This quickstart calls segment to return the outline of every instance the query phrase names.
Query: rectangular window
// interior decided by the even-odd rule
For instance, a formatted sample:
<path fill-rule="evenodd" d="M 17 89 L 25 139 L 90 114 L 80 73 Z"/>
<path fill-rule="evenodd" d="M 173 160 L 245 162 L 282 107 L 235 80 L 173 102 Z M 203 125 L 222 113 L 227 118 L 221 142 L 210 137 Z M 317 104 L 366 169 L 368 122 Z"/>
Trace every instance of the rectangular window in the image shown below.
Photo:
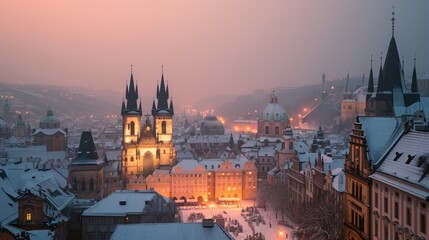
<path fill-rule="evenodd" d="M 394 202 L 394 214 L 395 218 L 398 218 L 399 216 L 399 207 L 398 202 Z"/>
<path fill-rule="evenodd" d="M 426 215 L 422 214 L 421 213 L 420 220 L 420 231 L 425 234 L 426 234 Z"/>
<path fill-rule="evenodd" d="M 374 202 L 375 208 L 378 208 L 378 193 L 375 193 Z"/>
<path fill-rule="evenodd" d="M 410 226 L 411 224 L 411 210 L 412 209 L 408 208 L 406 210 L 406 224 Z"/>
<path fill-rule="evenodd" d="M 30 213 L 26 213 L 26 222 L 31 222 L 32 220 L 32 214 Z"/>
<path fill-rule="evenodd" d="M 384 212 L 387 213 L 388 213 L 388 199 L 386 196 L 384 199 Z"/>

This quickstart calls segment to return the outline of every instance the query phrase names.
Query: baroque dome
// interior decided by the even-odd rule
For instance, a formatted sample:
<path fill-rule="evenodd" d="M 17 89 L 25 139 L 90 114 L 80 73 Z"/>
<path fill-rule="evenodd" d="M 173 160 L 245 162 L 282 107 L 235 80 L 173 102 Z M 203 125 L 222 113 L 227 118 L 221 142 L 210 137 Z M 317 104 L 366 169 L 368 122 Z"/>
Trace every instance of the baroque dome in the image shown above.
<path fill-rule="evenodd" d="M 259 115 L 259 120 L 262 121 L 274 121 L 289 122 L 289 117 L 282 105 L 278 103 L 277 98 L 277 96 L 274 91 L 273 92 L 270 97 L 270 102 Z"/>
<path fill-rule="evenodd" d="M 50 107 L 47 111 L 47 114 L 44 118 L 43 116 L 40 122 L 43 123 L 47 124 L 50 123 L 59 123 L 59 119 L 56 116 L 55 117 L 51 108 Z"/>

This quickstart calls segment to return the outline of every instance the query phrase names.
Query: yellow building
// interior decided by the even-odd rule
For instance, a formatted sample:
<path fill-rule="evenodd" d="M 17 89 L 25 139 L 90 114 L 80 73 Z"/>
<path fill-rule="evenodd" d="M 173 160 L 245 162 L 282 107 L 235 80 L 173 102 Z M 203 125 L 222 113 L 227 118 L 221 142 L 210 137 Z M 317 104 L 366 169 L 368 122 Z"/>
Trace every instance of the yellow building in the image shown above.
<path fill-rule="evenodd" d="M 131 72 L 130 83 L 126 88 L 126 102 L 122 101 L 123 135 L 122 168 L 122 176 L 125 181 L 125 187 L 128 189 L 144 189 L 144 186 L 140 186 L 130 182 L 131 179 L 135 180 L 143 176 L 144 178 L 150 175 L 157 169 L 170 169 L 175 163 L 175 153 L 172 141 L 172 120 L 174 113 L 172 100 L 168 105 L 169 93 L 168 87 L 165 86 L 163 73 L 162 73 L 160 86 L 157 86 L 157 106 L 153 100 L 152 111 L 152 121 L 148 114 L 144 124 L 142 124 L 142 111 L 141 102 L 137 107 L 138 93 L 138 86 L 134 84 L 133 74 Z"/>
<path fill-rule="evenodd" d="M 256 197 L 257 183 L 257 170 L 253 162 L 240 155 L 237 159 L 229 159 L 225 160 L 219 159 L 206 159 L 201 161 L 193 160 L 183 160 L 174 167 L 171 172 L 171 198 L 189 203 L 196 202 L 201 203 L 209 201 L 228 202 L 237 202 L 243 199 L 253 199 Z"/>

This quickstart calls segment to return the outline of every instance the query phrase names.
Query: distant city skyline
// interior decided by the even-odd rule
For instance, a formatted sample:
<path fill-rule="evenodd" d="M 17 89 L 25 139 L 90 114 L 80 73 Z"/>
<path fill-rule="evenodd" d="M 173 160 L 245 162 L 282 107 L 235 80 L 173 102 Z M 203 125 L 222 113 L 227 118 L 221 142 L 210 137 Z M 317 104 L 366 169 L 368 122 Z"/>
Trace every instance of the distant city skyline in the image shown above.
<path fill-rule="evenodd" d="M 131 63 L 133 67 L 134 78 L 139 84 L 139 94 L 144 99 L 155 97 L 156 85 L 161 76 L 161 64 L 171 90 L 170 95 L 178 105 L 191 104 L 206 96 L 247 94 L 256 89 L 266 89 L 320 83 L 322 72 L 326 73 L 327 79 L 337 79 L 348 75 L 354 76 L 369 75 L 370 55 L 374 55 L 374 68 L 378 70 L 380 53 L 385 56 L 391 35 L 392 6 L 395 5 L 395 36 L 400 54 L 405 60 L 405 72 L 411 71 L 415 54 L 417 58 L 417 72 L 429 71 L 429 32 L 426 25 L 429 20 L 429 2 L 422 0 L 406 2 L 384 0 L 375 2 L 369 0 L 346 2 L 339 0 L 317 1 L 249 1 L 245 0 L 229 1 L 207 1 L 185 0 L 181 1 L 130 1 L 126 2 L 86 1 L 67 2 L 49 1 L 28 2 L 2 1 L 0 5 L 0 27 L 2 34 L 0 41 L 0 82 L 69 85 L 111 90 L 120 93 L 125 92 L 125 83 L 129 80 Z"/>

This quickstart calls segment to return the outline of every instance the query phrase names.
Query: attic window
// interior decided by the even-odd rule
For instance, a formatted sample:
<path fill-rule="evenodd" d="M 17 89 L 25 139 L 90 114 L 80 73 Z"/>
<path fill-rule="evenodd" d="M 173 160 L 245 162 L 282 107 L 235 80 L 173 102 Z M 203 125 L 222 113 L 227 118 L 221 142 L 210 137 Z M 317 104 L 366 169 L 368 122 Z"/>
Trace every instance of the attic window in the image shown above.
<path fill-rule="evenodd" d="M 403 153 L 402 152 L 400 153 L 396 152 L 396 155 L 394 159 L 393 160 L 393 161 L 397 161 L 402 155 Z"/>
<path fill-rule="evenodd" d="M 413 156 L 409 155 L 408 154 L 408 158 L 405 164 L 409 164 L 414 158 L 416 155 Z"/>

